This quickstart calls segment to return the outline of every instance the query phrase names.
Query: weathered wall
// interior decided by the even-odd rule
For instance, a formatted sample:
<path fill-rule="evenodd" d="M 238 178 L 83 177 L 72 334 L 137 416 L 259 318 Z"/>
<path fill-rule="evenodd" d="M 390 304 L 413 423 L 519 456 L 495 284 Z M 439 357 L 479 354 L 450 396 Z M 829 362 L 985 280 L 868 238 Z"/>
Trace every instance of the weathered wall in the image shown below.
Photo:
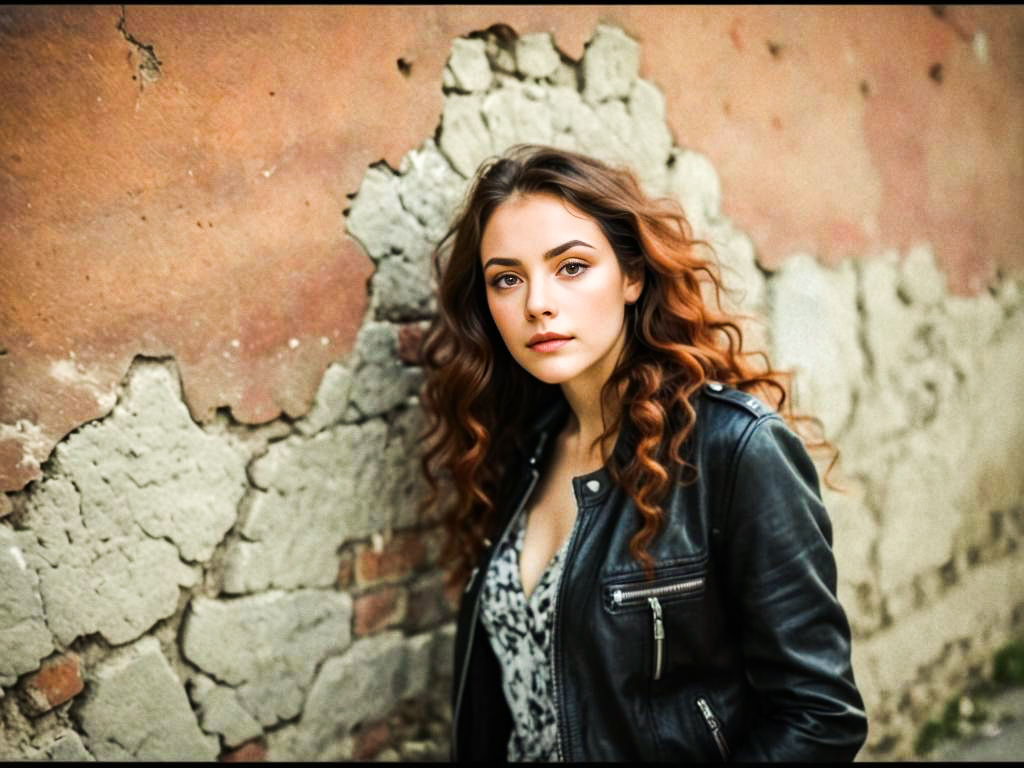
<path fill-rule="evenodd" d="M 434 300 L 426 263 L 479 160 L 517 141 L 551 142 L 633 165 L 652 191 L 677 197 L 728 269 L 736 306 L 761 320 L 748 326 L 782 364 L 800 369 L 799 402 L 819 413 L 841 451 L 847 494 L 829 493 L 844 602 L 855 630 L 855 669 L 872 717 L 866 758 L 907 756 L 914 729 L 943 695 L 983 668 L 990 650 L 1020 626 L 1024 602 L 1018 541 L 1024 530 L 1024 379 L 1020 240 L 1024 75 L 1018 50 L 1024 15 L 1017 9 L 715 9 L 329 8 L 307 9 L 63 8 L 0 11 L 4 92 L 0 308 L 0 469 L 10 493 L 0 497 L 0 756 L 53 758 L 312 759 L 445 754 L 452 597 L 441 591 L 436 521 L 418 519 L 416 341 Z M 496 22 L 509 23 L 522 37 L 464 36 Z"/>
<path fill-rule="evenodd" d="M 522 35 L 551 31 L 565 55 L 578 61 L 599 19 L 614 23 L 645 45 L 640 72 L 665 94 L 667 123 L 680 143 L 713 159 L 727 189 L 724 209 L 752 235 L 764 266 L 775 267 L 794 250 L 811 251 L 825 263 L 929 241 L 956 294 L 976 294 L 1000 268 L 1020 267 L 1024 222 L 1018 215 L 1024 184 L 1024 107 L 1020 9 L 951 7 L 940 17 L 926 8 L 841 8 L 523 7 L 139 7 L 4 8 L 0 14 L 0 137 L 0 201 L 2 205 L 0 293 L 0 490 L 16 490 L 35 477 L 56 442 L 76 426 L 110 412 L 113 391 L 136 354 L 176 357 L 192 417 L 206 422 L 220 406 L 245 424 L 304 414 L 326 365 L 349 352 L 366 300 L 347 287 L 369 276 L 371 265 L 340 227 L 341 213 L 368 165 L 383 158 L 392 166 L 435 131 L 442 108 L 439 84 L 451 39 L 503 22 Z"/>

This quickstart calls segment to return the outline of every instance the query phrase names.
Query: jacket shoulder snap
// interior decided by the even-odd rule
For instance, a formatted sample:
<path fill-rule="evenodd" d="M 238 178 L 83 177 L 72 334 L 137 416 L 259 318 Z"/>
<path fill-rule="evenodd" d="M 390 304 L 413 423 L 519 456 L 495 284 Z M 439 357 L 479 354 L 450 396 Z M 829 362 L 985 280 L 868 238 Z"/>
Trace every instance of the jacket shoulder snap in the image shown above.
<path fill-rule="evenodd" d="M 773 409 L 753 395 L 745 393 L 714 380 L 710 380 L 704 386 L 703 390 L 705 395 L 715 401 L 730 405 L 757 418 L 773 413 Z"/>

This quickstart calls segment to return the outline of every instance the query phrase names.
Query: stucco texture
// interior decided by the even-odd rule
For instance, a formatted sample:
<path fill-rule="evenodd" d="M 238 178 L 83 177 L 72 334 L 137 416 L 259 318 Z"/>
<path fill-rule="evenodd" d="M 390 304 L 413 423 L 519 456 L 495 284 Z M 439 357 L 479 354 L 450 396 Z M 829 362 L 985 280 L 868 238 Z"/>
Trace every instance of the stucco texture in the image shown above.
<path fill-rule="evenodd" d="M 35 6 L 0 8 L 0 490 L 17 490 L 36 477 L 55 443 L 76 427 L 111 411 L 119 383 L 136 355 L 175 357 L 192 418 L 208 422 L 220 407 L 245 424 L 305 414 L 327 366 L 349 352 L 367 307 L 371 260 L 344 230 L 344 213 L 368 166 L 382 159 L 392 166 L 436 131 L 442 111 L 441 75 L 453 38 L 503 22 L 521 35 L 549 31 L 563 54 L 578 60 L 599 21 L 618 25 L 642 45 L 641 74 L 661 88 L 675 141 L 709 156 L 722 177 L 724 211 L 752 236 L 761 265 L 773 269 L 798 250 L 828 263 L 928 241 L 955 294 L 975 295 L 1001 270 L 1019 272 L 1024 265 L 1024 152 L 1024 9 L 1017 7 L 731 7 L 436 6 L 240 7 Z"/>

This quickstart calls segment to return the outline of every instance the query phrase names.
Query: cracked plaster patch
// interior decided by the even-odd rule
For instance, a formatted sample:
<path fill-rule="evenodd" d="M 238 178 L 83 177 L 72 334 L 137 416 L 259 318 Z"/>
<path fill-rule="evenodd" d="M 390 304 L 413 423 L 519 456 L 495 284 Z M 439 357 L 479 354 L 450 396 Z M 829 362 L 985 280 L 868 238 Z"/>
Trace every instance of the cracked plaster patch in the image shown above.
<path fill-rule="evenodd" d="M 20 674 L 39 668 L 41 661 L 51 653 L 54 647 L 52 635 L 47 627 L 38 587 L 38 577 L 32 569 L 27 567 L 17 536 L 6 528 L 0 526 L 0 685 L 7 686 L 14 684 Z"/>
<path fill-rule="evenodd" d="M 235 520 L 237 505 L 243 494 L 245 479 L 243 459 L 218 438 L 206 433 L 193 422 L 182 400 L 178 382 L 166 367 L 158 363 L 138 362 L 129 374 L 125 394 L 109 418 L 85 425 L 57 447 L 56 455 L 62 471 L 73 480 L 80 493 L 83 521 L 97 536 L 130 535 L 138 528 L 152 538 L 163 538 L 173 543 L 185 560 L 206 561 Z"/>
<path fill-rule="evenodd" d="M 343 651 L 350 645 L 352 601 L 349 595 L 332 591 L 301 590 L 291 593 L 273 592 L 226 601 L 195 598 L 183 627 L 182 649 L 185 656 L 210 676 L 233 688 L 239 705 L 265 726 L 299 715 L 320 661 Z"/>
<path fill-rule="evenodd" d="M 90 692 L 79 711 L 88 749 L 98 760 L 185 761 L 212 761 L 219 753 L 216 737 L 205 736 L 199 727 L 184 690 L 155 638 L 147 637 L 102 664 L 89 679 Z"/>
<path fill-rule="evenodd" d="M 292 759 L 309 760 L 327 751 L 340 735 L 348 732 L 357 724 L 386 714 L 396 702 L 409 693 L 410 646 L 397 630 L 358 640 L 346 653 L 326 660 L 310 691 L 302 717 L 288 747 Z"/>
<path fill-rule="evenodd" d="M 192 701 L 199 709 L 200 725 L 205 732 L 219 734 L 223 737 L 225 746 L 234 747 L 256 738 L 264 734 L 261 725 L 252 715 L 241 706 L 234 690 L 227 686 L 218 685 L 212 680 L 204 675 L 196 675 L 192 680 Z"/>
<path fill-rule="evenodd" d="M 17 532 L 27 562 L 37 573 L 48 627 L 64 646 L 80 636 L 100 632 L 110 643 L 121 644 L 137 638 L 159 620 L 173 614 L 177 606 L 180 587 L 195 584 L 199 575 L 181 561 L 175 548 L 166 541 L 149 539 L 141 535 L 117 535 L 101 538 L 83 524 L 78 491 L 67 478 L 47 477 L 35 487 L 28 501 L 27 521 L 31 529 Z"/>
<path fill-rule="evenodd" d="M 241 529 L 241 538 L 229 546 L 225 563 L 225 590 L 230 593 L 254 592 L 265 589 L 331 585 L 337 577 L 338 549 L 342 543 L 387 528 L 408 526 L 416 521 L 416 505 L 420 487 L 419 476 L 410 460 L 422 417 L 417 409 L 407 408 L 393 418 L 390 427 L 383 419 L 373 419 L 357 425 L 343 424 L 326 429 L 311 438 L 295 437 L 273 444 L 265 455 L 252 464 L 251 477 L 260 490 L 252 492 L 252 501 Z"/>
<path fill-rule="evenodd" d="M 131 641 L 176 610 L 180 586 L 195 585 L 199 573 L 181 560 L 205 561 L 235 520 L 245 481 L 243 460 L 217 438 L 207 435 L 191 421 L 174 377 L 162 363 L 141 362 L 132 367 L 123 398 L 106 419 L 83 426 L 58 445 L 51 471 L 28 491 L 24 527 L 18 534 L 28 562 L 37 572 L 49 628 L 64 645 L 82 635 L 98 632 L 115 645 Z"/>

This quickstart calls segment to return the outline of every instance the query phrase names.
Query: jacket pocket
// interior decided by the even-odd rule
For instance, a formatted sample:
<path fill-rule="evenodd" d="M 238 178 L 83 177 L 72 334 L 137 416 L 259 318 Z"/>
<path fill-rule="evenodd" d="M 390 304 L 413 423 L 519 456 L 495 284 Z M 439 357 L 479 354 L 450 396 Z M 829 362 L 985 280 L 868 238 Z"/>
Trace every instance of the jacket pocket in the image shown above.
<path fill-rule="evenodd" d="M 652 581 L 643 581 L 629 575 L 607 579 L 603 589 L 603 600 L 605 608 L 611 614 L 626 614 L 641 611 L 647 613 L 646 622 L 650 628 L 649 632 L 651 653 L 650 678 L 656 681 L 661 679 L 663 667 L 666 638 L 666 625 L 663 606 L 676 602 L 699 598 L 704 593 L 706 576 L 699 563 L 696 568 L 692 564 L 682 569 L 676 568 L 666 571 Z"/>
<path fill-rule="evenodd" d="M 726 740 L 723 726 L 721 722 L 715 714 L 707 698 L 703 696 L 698 696 L 695 701 L 695 705 L 710 734 L 723 761 L 729 761 L 730 751 Z"/>
<path fill-rule="evenodd" d="M 612 614 L 651 610 L 650 599 L 654 598 L 662 605 L 674 602 L 697 599 L 703 595 L 706 581 L 706 560 L 689 566 L 660 570 L 656 570 L 655 578 L 649 581 L 644 579 L 642 573 L 606 577 L 603 584 L 603 603 L 606 610 Z"/>

